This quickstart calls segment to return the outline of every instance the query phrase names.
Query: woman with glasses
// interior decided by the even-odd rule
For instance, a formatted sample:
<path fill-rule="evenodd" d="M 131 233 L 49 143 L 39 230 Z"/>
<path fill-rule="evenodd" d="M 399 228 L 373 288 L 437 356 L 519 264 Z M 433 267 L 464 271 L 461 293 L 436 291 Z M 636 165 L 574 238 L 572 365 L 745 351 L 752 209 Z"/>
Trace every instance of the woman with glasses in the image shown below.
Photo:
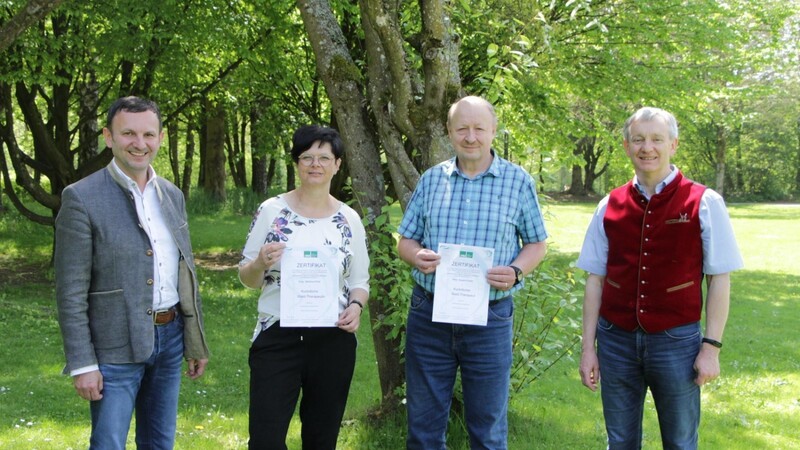
<path fill-rule="evenodd" d="M 286 449 L 286 434 L 302 389 L 300 405 L 301 435 L 304 449 L 335 449 L 355 364 L 356 332 L 360 324 L 360 317 L 368 298 L 369 280 L 365 231 L 358 213 L 329 194 L 332 178 L 340 169 L 343 147 L 339 133 L 331 128 L 311 125 L 299 128 L 294 135 L 291 153 L 300 181 L 296 189 L 264 201 L 255 213 L 245 245 L 239 268 L 240 281 L 246 286 L 261 291 L 258 301 L 258 320 L 249 354 L 250 382 L 249 449 Z M 281 305 L 285 308 L 283 326 L 281 320 Z M 296 326 L 313 322 L 318 326 Z"/>

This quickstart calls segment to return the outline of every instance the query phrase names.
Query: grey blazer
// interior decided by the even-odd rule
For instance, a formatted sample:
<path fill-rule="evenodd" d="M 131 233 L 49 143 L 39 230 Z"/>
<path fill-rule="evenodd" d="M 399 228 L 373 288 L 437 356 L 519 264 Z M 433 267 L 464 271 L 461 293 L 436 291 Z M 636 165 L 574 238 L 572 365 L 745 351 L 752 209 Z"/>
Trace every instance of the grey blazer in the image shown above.
<path fill-rule="evenodd" d="M 139 223 L 134 200 L 124 183 L 111 165 L 65 188 L 62 194 L 62 204 L 56 220 L 54 260 L 58 314 L 66 358 L 65 372 L 99 363 L 134 363 L 146 361 L 152 353 L 154 345 L 153 306 L 153 285 L 154 280 L 153 253 L 147 234 Z M 184 197 L 178 188 L 163 178 L 156 178 L 155 183 L 164 218 L 180 251 L 178 286 L 181 312 L 184 318 L 185 358 L 206 359 L 209 353 L 203 328 L 202 309 L 187 222 Z"/>

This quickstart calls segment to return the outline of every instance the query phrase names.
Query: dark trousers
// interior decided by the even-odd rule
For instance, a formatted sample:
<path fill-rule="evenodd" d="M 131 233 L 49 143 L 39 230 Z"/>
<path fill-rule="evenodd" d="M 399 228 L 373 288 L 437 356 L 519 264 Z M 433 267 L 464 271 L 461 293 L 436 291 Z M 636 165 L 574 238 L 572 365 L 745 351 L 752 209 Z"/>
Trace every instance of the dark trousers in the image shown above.
<path fill-rule="evenodd" d="M 303 449 L 335 449 L 341 422 L 344 412 L 355 363 L 356 336 L 336 328 L 281 328 L 279 322 L 267 329 L 261 332 L 251 346 L 249 357 L 250 372 L 249 449 L 254 450 L 286 449 L 286 434 L 302 388 L 302 398 L 300 404 L 301 436 Z"/>

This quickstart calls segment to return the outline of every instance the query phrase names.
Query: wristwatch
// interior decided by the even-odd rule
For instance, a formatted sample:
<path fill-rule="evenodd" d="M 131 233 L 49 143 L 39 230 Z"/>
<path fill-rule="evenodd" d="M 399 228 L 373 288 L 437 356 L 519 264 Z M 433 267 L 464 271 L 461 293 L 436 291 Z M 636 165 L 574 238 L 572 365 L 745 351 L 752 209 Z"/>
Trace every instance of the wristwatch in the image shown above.
<path fill-rule="evenodd" d="M 514 286 L 518 285 L 523 279 L 524 278 L 522 270 L 520 268 L 513 265 L 508 265 L 514 270 L 515 274 L 515 281 L 513 285 Z"/>

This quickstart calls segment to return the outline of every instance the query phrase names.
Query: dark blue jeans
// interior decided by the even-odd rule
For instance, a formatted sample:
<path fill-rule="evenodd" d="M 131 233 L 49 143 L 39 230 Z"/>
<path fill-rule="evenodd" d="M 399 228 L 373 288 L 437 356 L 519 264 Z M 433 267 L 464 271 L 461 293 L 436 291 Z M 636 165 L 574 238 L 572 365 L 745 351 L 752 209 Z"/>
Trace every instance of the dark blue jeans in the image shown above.
<path fill-rule="evenodd" d="M 92 422 L 90 449 L 125 449 L 133 411 L 136 410 L 136 443 L 138 449 L 172 449 L 174 444 L 183 356 L 183 318 L 179 315 L 169 324 L 155 326 L 155 340 L 153 353 L 146 362 L 134 364 L 99 364 L 100 371 L 103 376 L 102 400 L 90 402 Z"/>
<path fill-rule="evenodd" d="M 421 287 L 416 286 L 413 292 L 408 316 L 405 353 L 406 363 L 408 428 L 407 449 L 445 450 L 445 437 L 456 374 L 460 367 L 466 423 L 472 449 L 507 449 L 507 415 L 512 347 L 513 301 L 510 296 L 490 303 L 487 326 L 460 325 L 432 322 L 432 298 Z"/>
<path fill-rule="evenodd" d="M 693 382 L 696 375 L 693 366 L 700 349 L 702 336 L 699 323 L 683 325 L 662 332 L 649 334 L 639 330 L 631 332 L 620 329 L 601 317 L 597 329 L 597 346 L 601 377 L 601 394 L 608 437 L 609 450 L 641 449 L 643 407 L 647 390 L 651 391 L 657 411 L 663 445 L 663 449 L 697 449 L 700 417 L 700 388 Z"/>

